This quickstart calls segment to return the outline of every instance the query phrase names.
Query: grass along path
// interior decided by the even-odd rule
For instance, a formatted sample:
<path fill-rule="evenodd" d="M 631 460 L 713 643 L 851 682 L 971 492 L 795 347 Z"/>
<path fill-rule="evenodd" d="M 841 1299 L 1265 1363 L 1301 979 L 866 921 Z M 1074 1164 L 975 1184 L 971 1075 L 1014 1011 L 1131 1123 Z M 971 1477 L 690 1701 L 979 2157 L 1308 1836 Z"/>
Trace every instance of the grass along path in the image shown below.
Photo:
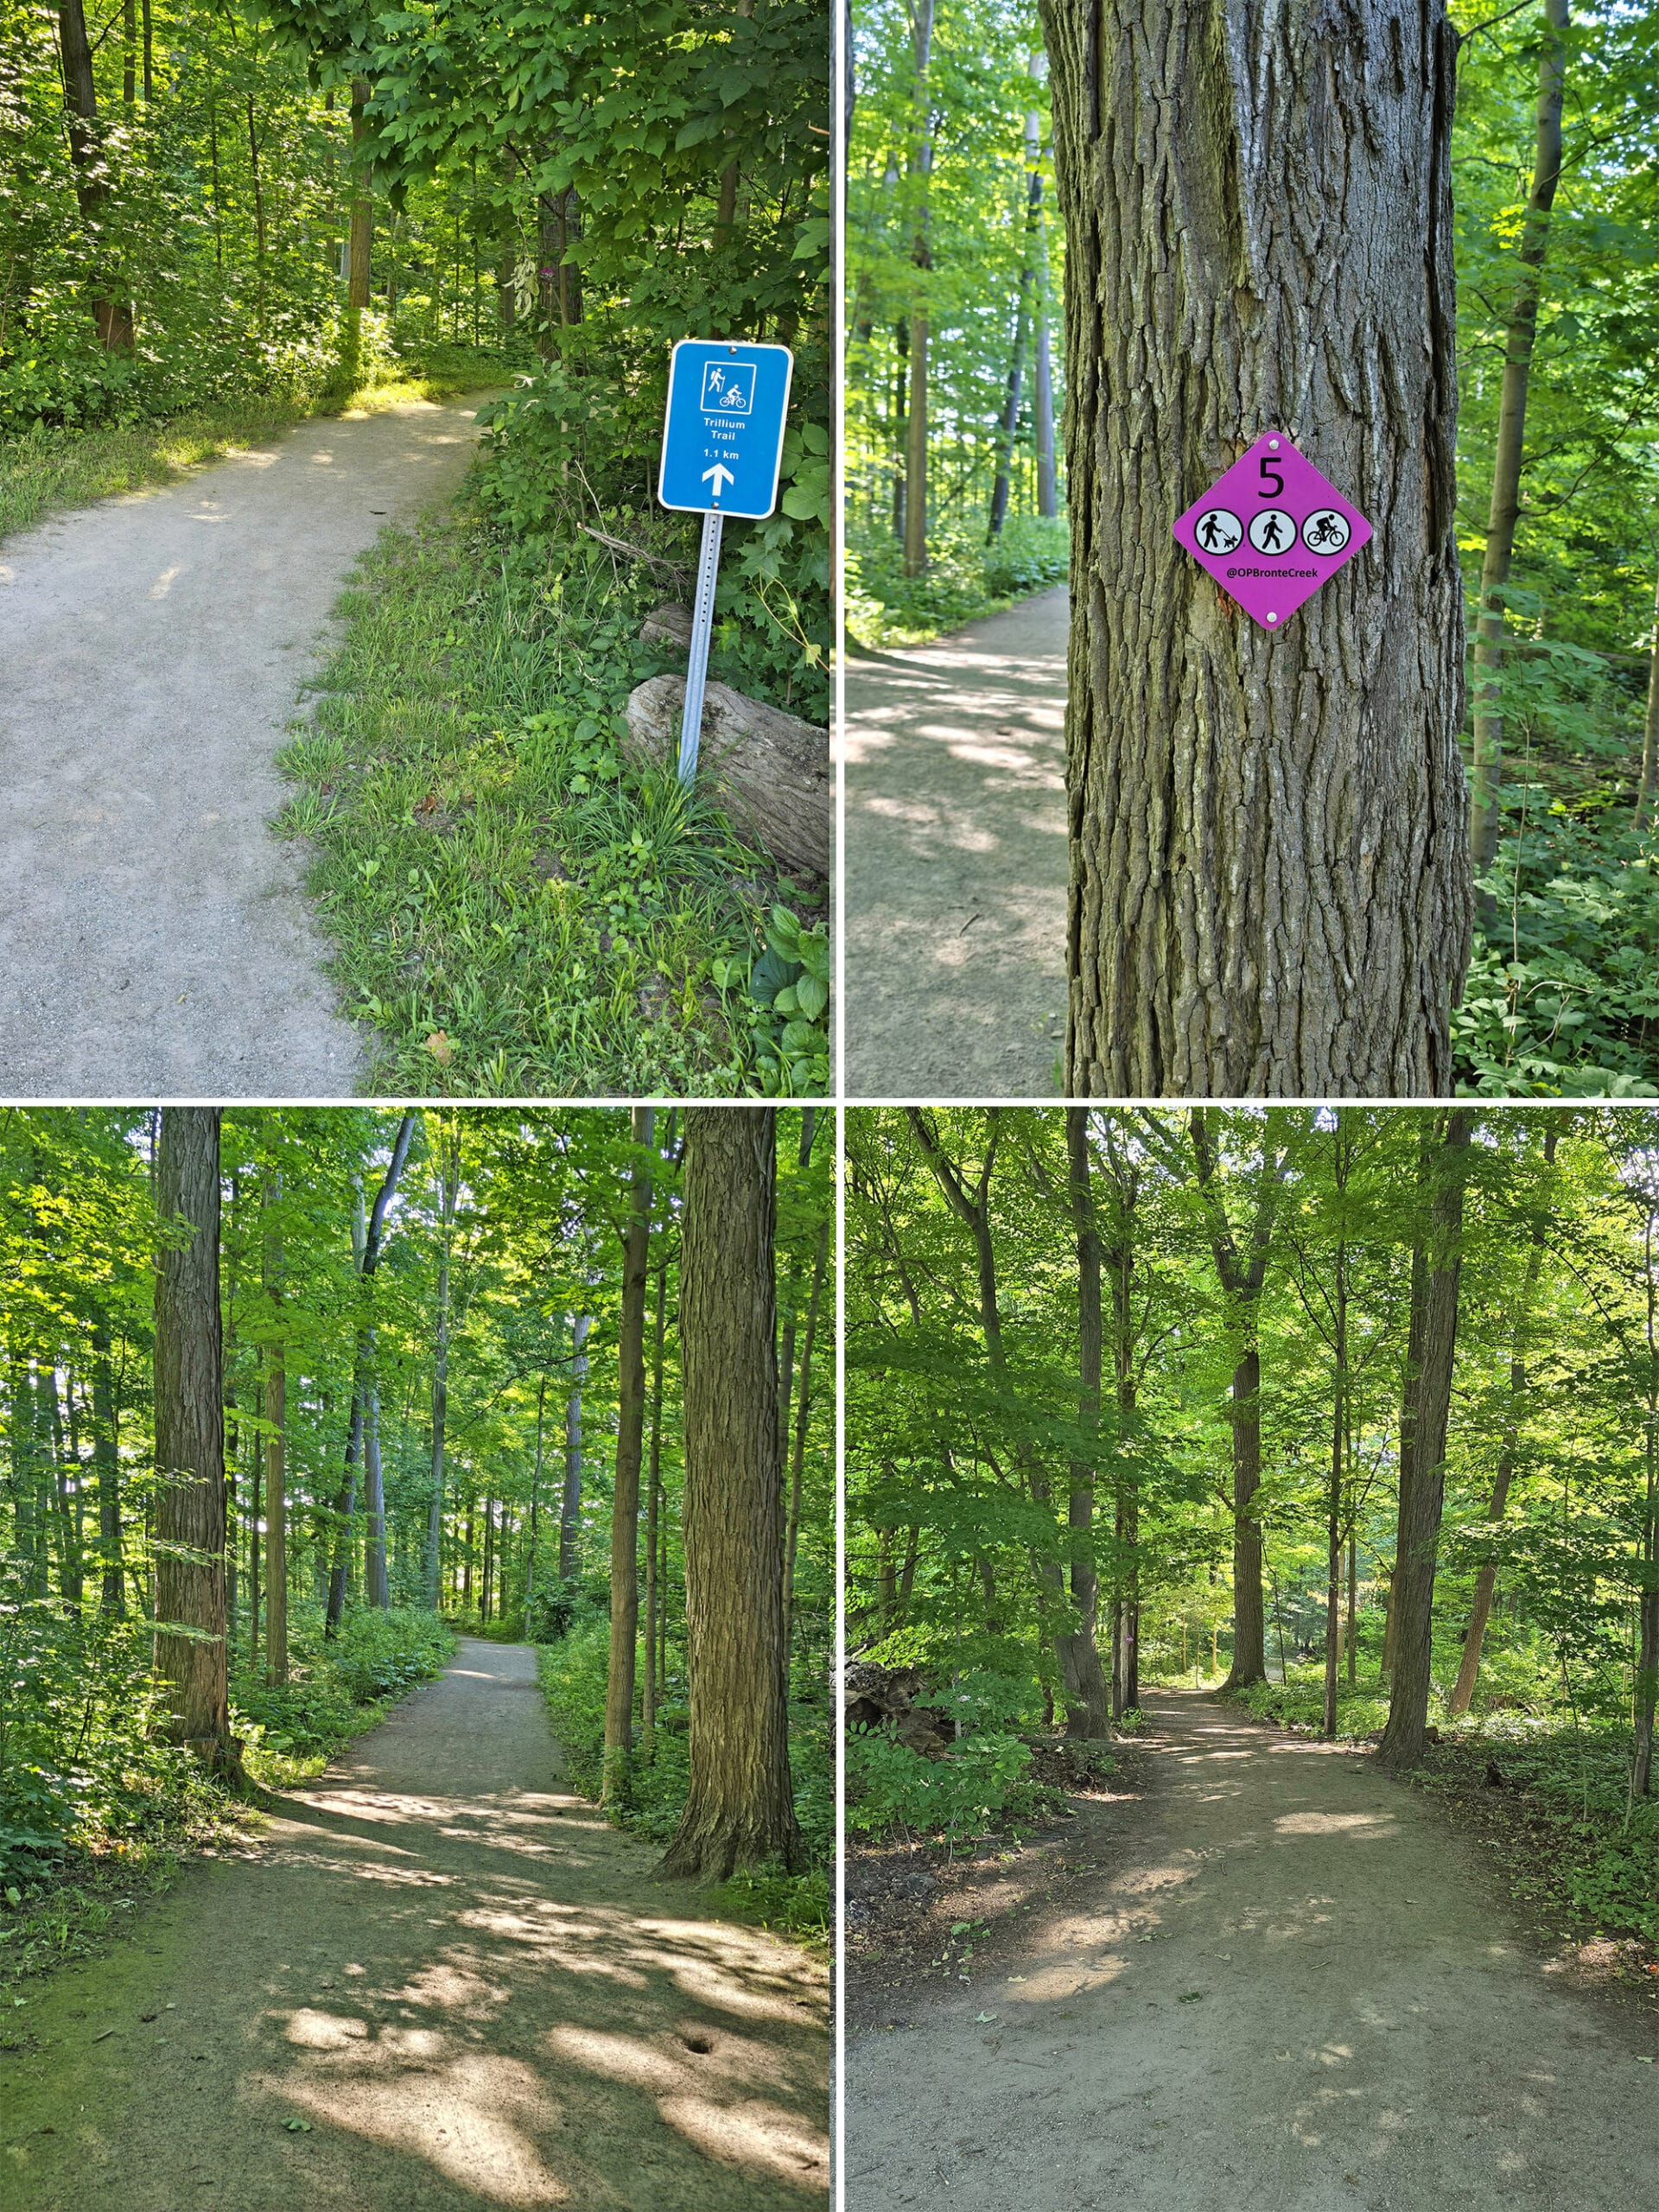
<path fill-rule="evenodd" d="M 313 849 L 309 886 L 334 948 L 329 970 L 349 1012 L 373 1031 L 378 1050 L 369 1087 L 402 1096 L 623 1095 L 827 1089 L 827 1024 L 817 1023 L 810 1049 L 783 1053 L 785 1023 L 745 987 L 773 907 L 818 925 L 823 887 L 783 880 L 699 797 L 686 800 L 671 771 L 645 770 L 625 756 L 618 738 L 628 691 L 648 676 L 683 666 L 683 653 L 638 639 L 642 616 L 662 595 L 642 569 L 619 563 L 589 538 L 512 544 L 463 510 L 381 539 L 342 602 L 343 642 L 319 683 L 315 716 L 283 760 L 295 790 L 280 825 Z"/>
<path fill-rule="evenodd" d="M 969 2212 L 1223 2212 L 1260 2202 L 1296 2212 L 1493 2212 L 1646 2202 L 1656 2030 L 1624 2004 L 1560 1986 L 1432 1808 L 1357 1751 L 1267 1729 L 1200 1695 L 1161 1692 L 1143 1700 L 1159 1732 L 1145 1751 L 1150 1787 L 1117 1826 L 1114 1863 L 1069 1884 L 1052 1905 L 1010 1916 L 976 1942 L 969 1981 L 920 1988 L 870 2012 L 848 2049 L 847 2212 L 949 2204 Z"/>
<path fill-rule="evenodd" d="M 581 2205 L 585 2212 L 785 2212 L 821 2200 L 827 2185 L 828 2044 L 825 1971 L 791 1944 L 711 1918 L 696 1892 L 651 1879 L 653 1851 L 615 1832 L 564 1786 L 529 1649 L 465 1641 L 454 1665 L 309 1785 L 289 1791 L 259 1842 L 185 1876 L 169 1899 L 143 1913 L 133 1942 L 58 1976 L 39 2002 L 12 2014 L 0 2063 L 0 2194 L 10 2212 L 168 2212 L 212 2202 L 238 2211 L 478 2212 L 478 2208 Z"/>
<path fill-rule="evenodd" d="M 40 426 L 27 433 L 0 439 L 0 539 L 32 526 L 49 514 L 94 503 L 99 499 L 177 480 L 200 466 L 265 442 L 285 429 L 312 417 L 357 420 L 416 400 L 441 401 L 464 397 L 478 389 L 477 367 L 469 362 L 462 371 L 398 373 L 352 392 L 309 399 L 277 394 L 255 395 L 191 410 L 167 420 L 58 429 Z"/>

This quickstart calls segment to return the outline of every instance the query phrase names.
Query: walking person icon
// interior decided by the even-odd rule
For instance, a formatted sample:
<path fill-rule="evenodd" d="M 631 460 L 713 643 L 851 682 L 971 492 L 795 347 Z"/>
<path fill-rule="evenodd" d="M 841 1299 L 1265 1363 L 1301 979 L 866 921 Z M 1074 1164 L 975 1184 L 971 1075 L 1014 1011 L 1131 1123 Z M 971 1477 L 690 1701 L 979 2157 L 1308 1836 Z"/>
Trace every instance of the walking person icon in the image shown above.
<path fill-rule="evenodd" d="M 1243 525 L 1236 515 L 1225 509 L 1212 509 L 1200 516 L 1193 531 L 1198 543 L 1205 553 L 1216 556 L 1229 555 L 1239 545 L 1243 535 Z"/>
<path fill-rule="evenodd" d="M 1249 527 L 1249 537 L 1252 546 L 1259 554 L 1275 555 L 1289 550 L 1296 542 L 1296 525 L 1292 517 L 1284 511 L 1270 508 L 1253 517 Z"/>

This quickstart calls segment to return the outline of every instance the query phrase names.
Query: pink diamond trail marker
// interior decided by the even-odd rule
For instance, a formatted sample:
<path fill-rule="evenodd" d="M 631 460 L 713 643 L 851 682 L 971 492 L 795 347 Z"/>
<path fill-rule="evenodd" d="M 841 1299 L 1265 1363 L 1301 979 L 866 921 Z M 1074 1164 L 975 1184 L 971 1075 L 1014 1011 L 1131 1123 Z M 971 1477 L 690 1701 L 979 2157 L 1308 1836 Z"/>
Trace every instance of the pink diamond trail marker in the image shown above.
<path fill-rule="evenodd" d="M 1268 435 L 1258 441 L 1175 523 L 1173 535 L 1260 626 L 1276 631 L 1370 538 L 1374 533 L 1364 518 L 1283 435 Z"/>

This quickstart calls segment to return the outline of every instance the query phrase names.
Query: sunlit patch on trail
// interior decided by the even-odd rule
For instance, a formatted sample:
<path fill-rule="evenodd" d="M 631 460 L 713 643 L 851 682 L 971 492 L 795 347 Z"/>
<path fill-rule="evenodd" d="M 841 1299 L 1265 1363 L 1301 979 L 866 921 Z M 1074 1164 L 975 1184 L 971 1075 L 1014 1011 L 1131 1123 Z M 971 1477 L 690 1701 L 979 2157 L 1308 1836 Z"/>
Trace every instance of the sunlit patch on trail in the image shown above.
<path fill-rule="evenodd" d="M 1397 1833 L 1398 1821 L 1391 1813 L 1331 1812 L 1309 1811 L 1276 1815 L 1273 1824 L 1279 1834 L 1311 1835 L 1338 1833 L 1380 1837 Z"/>

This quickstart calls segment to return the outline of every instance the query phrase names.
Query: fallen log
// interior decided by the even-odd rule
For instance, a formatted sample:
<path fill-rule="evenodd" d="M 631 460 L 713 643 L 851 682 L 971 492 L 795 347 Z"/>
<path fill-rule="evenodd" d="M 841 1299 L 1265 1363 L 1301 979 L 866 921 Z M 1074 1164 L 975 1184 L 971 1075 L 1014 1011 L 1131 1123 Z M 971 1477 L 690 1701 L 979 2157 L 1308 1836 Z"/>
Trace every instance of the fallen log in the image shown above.
<path fill-rule="evenodd" d="M 834 796 L 828 730 L 711 682 L 705 691 L 698 777 L 743 834 L 785 867 L 829 878 L 834 851 Z M 677 753 L 685 689 L 684 677 L 663 674 L 635 688 L 627 702 L 626 747 L 634 758 L 656 764 L 671 763 Z"/>

